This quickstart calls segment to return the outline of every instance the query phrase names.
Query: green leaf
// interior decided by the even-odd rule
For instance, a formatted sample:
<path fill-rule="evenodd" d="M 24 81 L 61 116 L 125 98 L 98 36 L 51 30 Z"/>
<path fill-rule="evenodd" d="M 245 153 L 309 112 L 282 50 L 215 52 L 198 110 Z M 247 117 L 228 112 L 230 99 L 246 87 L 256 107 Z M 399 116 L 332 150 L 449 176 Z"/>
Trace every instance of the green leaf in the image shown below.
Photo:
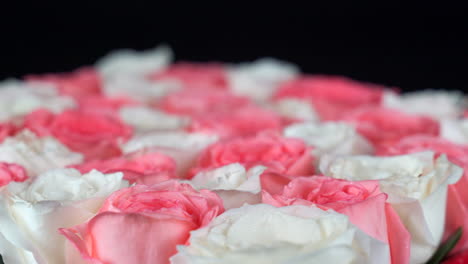
<path fill-rule="evenodd" d="M 462 235 L 463 232 L 462 227 L 460 227 L 442 244 L 441 244 L 437 250 L 431 258 L 426 264 L 439 264 L 450 252 L 455 246 L 460 239 Z"/>

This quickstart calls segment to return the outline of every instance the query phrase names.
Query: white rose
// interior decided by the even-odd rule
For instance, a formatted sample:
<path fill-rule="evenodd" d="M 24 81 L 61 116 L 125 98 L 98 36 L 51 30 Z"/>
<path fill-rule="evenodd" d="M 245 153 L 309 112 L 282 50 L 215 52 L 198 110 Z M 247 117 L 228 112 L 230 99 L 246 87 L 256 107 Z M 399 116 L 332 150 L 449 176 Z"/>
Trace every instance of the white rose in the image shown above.
<path fill-rule="evenodd" d="M 65 263 L 65 237 L 59 234 L 58 228 L 71 227 L 84 222 L 96 213 L 107 196 L 118 189 L 129 186 L 127 182 L 122 179 L 122 173 L 104 174 L 94 170 L 87 174 L 81 175 L 76 169 L 55 169 L 42 174 L 28 182 L 20 183 L 12 183 L 1 191 L 0 200 L 0 252 L 6 263 L 34 263 L 61 264 Z"/>
<path fill-rule="evenodd" d="M 293 119 L 297 119 L 307 121 L 319 121 L 319 117 L 311 104 L 303 100 L 298 99 L 294 98 L 285 98 L 274 102 L 271 106 L 273 111 L 277 112 L 280 115 L 289 118 Z"/>
<path fill-rule="evenodd" d="M 44 108 L 56 113 L 58 113 L 68 108 L 72 108 L 76 106 L 75 102 L 71 97 L 59 95 L 57 90 L 53 85 L 40 82 L 25 82 L 14 80 L 8 80 L 0 83 L 0 122 L 8 121 L 18 116 L 22 116 L 40 108 Z"/>
<path fill-rule="evenodd" d="M 200 152 L 219 139 L 216 135 L 212 135 L 197 133 L 173 132 L 152 132 L 141 135 L 134 136 L 121 147 L 125 154 L 137 151 L 159 152 L 167 155 L 173 158 L 177 164 L 177 174 L 182 177 L 194 164 Z"/>
<path fill-rule="evenodd" d="M 121 75 L 126 75 L 142 77 L 155 72 L 163 70 L 170 64 L 173 59 L 173 53 L 169 46 L 161 45 L 155 48 L 143 51 L 127 50 L 129 49 L 117 50 L 112 52 L 99 60 L 96 64 L 97 69 L 105 79 L 112 78 Z"/>
<path fill-rule="evenodd" d="M 262 166 L 256 166 L 246 171 L 245 167 L 238 163 L 234 163 L 222 167 L 207 171 L 203 171 L 197 174 L 192 178 L 190 183 L 197 189 L 206 189 L 214 191 L 223 199 L 224 207 L 227 209 L 241 207 L 244 203 L 255 204 L 261 202 L 261 193 L 260 176 L 266 168 Z"/>
<path fill-rule="evenodd" d="M 347 216 L 331 211 L 324 211 L 315 207 L 309 207 L 297 205 L 278 208 L 264 204 L 257 204 L 229 210 L 216 218 L 206 227 L 191 232 L 189 246 L 178 245 L 178 253 L 170 259 L 172 264 L 213 264 L 217 263 L 232 264 L 290 264 L 333 263 L 348 264 L 385 263 L 384 259 L 388 259 L 388 251 L 383 243 L 368 236 L 349 222 Z"/>
<path fill-rule="evenodd" d="M 189 122 L 188 118 L 172 115 L 153 109 L 149 107 L 141 106 L 127 106 L 121 108 L 119 113 L 122 120 L 126 123 L 133 127 L 136 132 L 145 132 L 159 130 L 179 130 L 185 127 Z"/>
<path fill-rule="evenodd" d="M 373 147 L 369 142 L 356 131 L 354 127 L 348 124 L 340 122 L 328 122 L 320 123 L 306 122 L 291 125 L 285 128 L 283 134 L 287 137 L 297 138 L 303 140 L 308 145 L 314 147 L 313 152 L 314 156 L 320 156 L 324 154 L 349 155 L 360 154 L 369 154 L 373 153 Z"/>
<path fill-rule="evenodd" d="M 448 140 L 458 144 L 468 144 L 468 119 L 446 119 L 440 121 L 440 129 L 441 127 L 440 137 Z"/>
<path fill-rule="evenodd" d="M 0 161 L 19 164 L 25 168 L 28 174 L 28 176 L 33 177 L 51 169 L 64 167 L 68 165 L 77 164 L 83 162 L 83 157 L 81 154 L 70 151 L 67 147 L 63 145 L 53 137 L 45 137 L 39 138 L 32 132 L 28 130 L 24 130 L 13 137 L 7 137 L 0 145 Z"/>
<path fill-rule="evenodd" d="M 265 101 L 273 94 L 281 83 L 295 77 L 299 72 L 298 66 L 271 58 L 264 58 L 250 63 L 244 63 L 234 66 L 228 68 L 227 74 L 230 87 L 235 94 L 246 96 L 259 101 Z"/>
<path fill-rule="evenodd" d="M 388 92 L 384 93 L 383 101 L 383 105 L 387 107 L 397 109 L 403 112 L 414 114 L 423 114 L 439 120 L 450 118 L 448 119 L 457 118 L 462 113 L 463 107 L 461 103 L 462 99 L 462 92 L 446 91 L 426 90 L 424 91 L 411 92 L 400 95 L 396 94 L 393 92 Z"/>
<path fill-rule="evenodd" d="M 388 194 L 388 201 L 396 211 L 411 235 L 411 263 L 423 263 L 428 260 L 437 248 L 441 241 L 444 229 L 447 192 L 448 184 L 456 183 L 463 173 L 462 169 L 448 161 L 445 155 L 441 155 L 434 161 L 434 152 L 421 152 L 407 155 L 387 157 L 358 156 L 324 157 L 320 163 L 320 170 L 327 176 L 355 181 L 362 180 L 379 180 L 382 191 Z"/>
<path fill-rule="evenodd" d="M 112 97 L 127 96 L 142 102 L 151 102 L 161 98 L 170 93 L 177 91 L 181 88 L 181 84 L 177 81 L 171 80 L 151 81 L 139 76 L 127 75 L 117 75 L 104 80 L 103 81 L 103 92 L 108 96 Z"/>

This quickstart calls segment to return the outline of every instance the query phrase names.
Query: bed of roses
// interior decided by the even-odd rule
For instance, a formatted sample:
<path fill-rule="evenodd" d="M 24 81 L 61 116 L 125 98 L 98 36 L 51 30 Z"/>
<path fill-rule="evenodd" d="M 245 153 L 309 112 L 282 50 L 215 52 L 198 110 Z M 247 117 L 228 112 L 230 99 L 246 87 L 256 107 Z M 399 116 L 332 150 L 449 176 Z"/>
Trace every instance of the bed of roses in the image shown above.
<path fill-rule="evenodd" d="M 468 227 L 468 114 L 463 93 L 433 90 L 402 93 L 396 88 L 357 81 L 342 77 L 304 74 L 293 64 L 269 58 L 238 64 L 173 62 L 173 52 L 165 45 L 154 49 L 140 52 L 129 50 L 116 51 L 97 61 L 95 65 L 68 73 L 32 75 L 0 82 L 0 250 L 4 263 L 59 264 L 167 264 L 263 263 L 267 264 L 338 263 L 414 264 L 427 263 L 468 263 L 468 233 L 461 232 Z"/>

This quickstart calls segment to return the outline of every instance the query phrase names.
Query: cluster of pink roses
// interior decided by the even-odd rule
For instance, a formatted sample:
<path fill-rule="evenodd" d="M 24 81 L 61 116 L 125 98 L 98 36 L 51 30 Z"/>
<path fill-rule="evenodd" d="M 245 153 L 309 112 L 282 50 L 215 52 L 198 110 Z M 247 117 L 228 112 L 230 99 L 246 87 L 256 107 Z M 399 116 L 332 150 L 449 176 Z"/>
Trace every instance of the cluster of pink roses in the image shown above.
<path fill-rule="evenodd" d="M 426 262 L 445 239 L 460 227 L 468 227 L 468 163 L 468 123 L 461 93 L 441 91 L 424 91 L 400 94 L 397 90 L 344 78 L 301 74 L 295 65 L 267 58 L 244 64 L 214 64 L 172 63 L 172 54 L 169 48 L 161 46 L 153 50 L 138 52 L 127 50 L 118 51 L 98 61 L 95 66 L 66 74 L 32 75 L 22 80 L 7 80 L 0 83 L 0 241 L 0 252 L 5 263 L 36 263 L 40 264 L 87 263 L 99 264 L 122 263 L 200 264 L 211 263 L 386 263 L 401 264 Z M 468 234 L 464 233 L 452 254 L 468 249 Z"/>

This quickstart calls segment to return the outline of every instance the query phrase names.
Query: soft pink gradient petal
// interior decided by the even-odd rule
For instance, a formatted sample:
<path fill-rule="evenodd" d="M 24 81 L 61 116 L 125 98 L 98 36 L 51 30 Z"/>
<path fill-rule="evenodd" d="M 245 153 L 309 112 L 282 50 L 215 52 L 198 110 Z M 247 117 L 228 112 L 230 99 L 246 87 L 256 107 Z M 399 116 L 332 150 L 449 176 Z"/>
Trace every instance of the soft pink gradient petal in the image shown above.
<path fill-rule="evenodd" d="M 385 206 L 386 204 L 387 194 L 381 193 L 377 195 L 360 202 L 348 206 L 338 210 L 338 212 L 347 215 L 352 223 L 371 236 L 385 243 L 389 243 L 388 238 L 386 216 Z"/>
<path fill-rule="evenodd" d="M 387 223 L 388 233 L 391 254 L 392 264 L 408 264 L 410 256 L 410 242 L 411 238 L 410 234 L 401 221 L 398 215 L 395 211 L 390 204 L 386 204 Z"/>
<path fill-rule="evenodd" d="M 196 227 L 193 223 L 175 218 L 151 217 L 138 214 L 129 214 L 103 213 L 91 220 L 88 226 L 89 231 L 92 235 L 93 255 L 96 256 L 105 263 L 125 264 L 132 263 L 146 264 L 155 263 L 169 263 L 169 258 L 176 253 L 176 245 L 181 244 L 185 244 L 189 236 L 189 232 Z M 120 240 L 123 243 L 115 243 Z"/>

